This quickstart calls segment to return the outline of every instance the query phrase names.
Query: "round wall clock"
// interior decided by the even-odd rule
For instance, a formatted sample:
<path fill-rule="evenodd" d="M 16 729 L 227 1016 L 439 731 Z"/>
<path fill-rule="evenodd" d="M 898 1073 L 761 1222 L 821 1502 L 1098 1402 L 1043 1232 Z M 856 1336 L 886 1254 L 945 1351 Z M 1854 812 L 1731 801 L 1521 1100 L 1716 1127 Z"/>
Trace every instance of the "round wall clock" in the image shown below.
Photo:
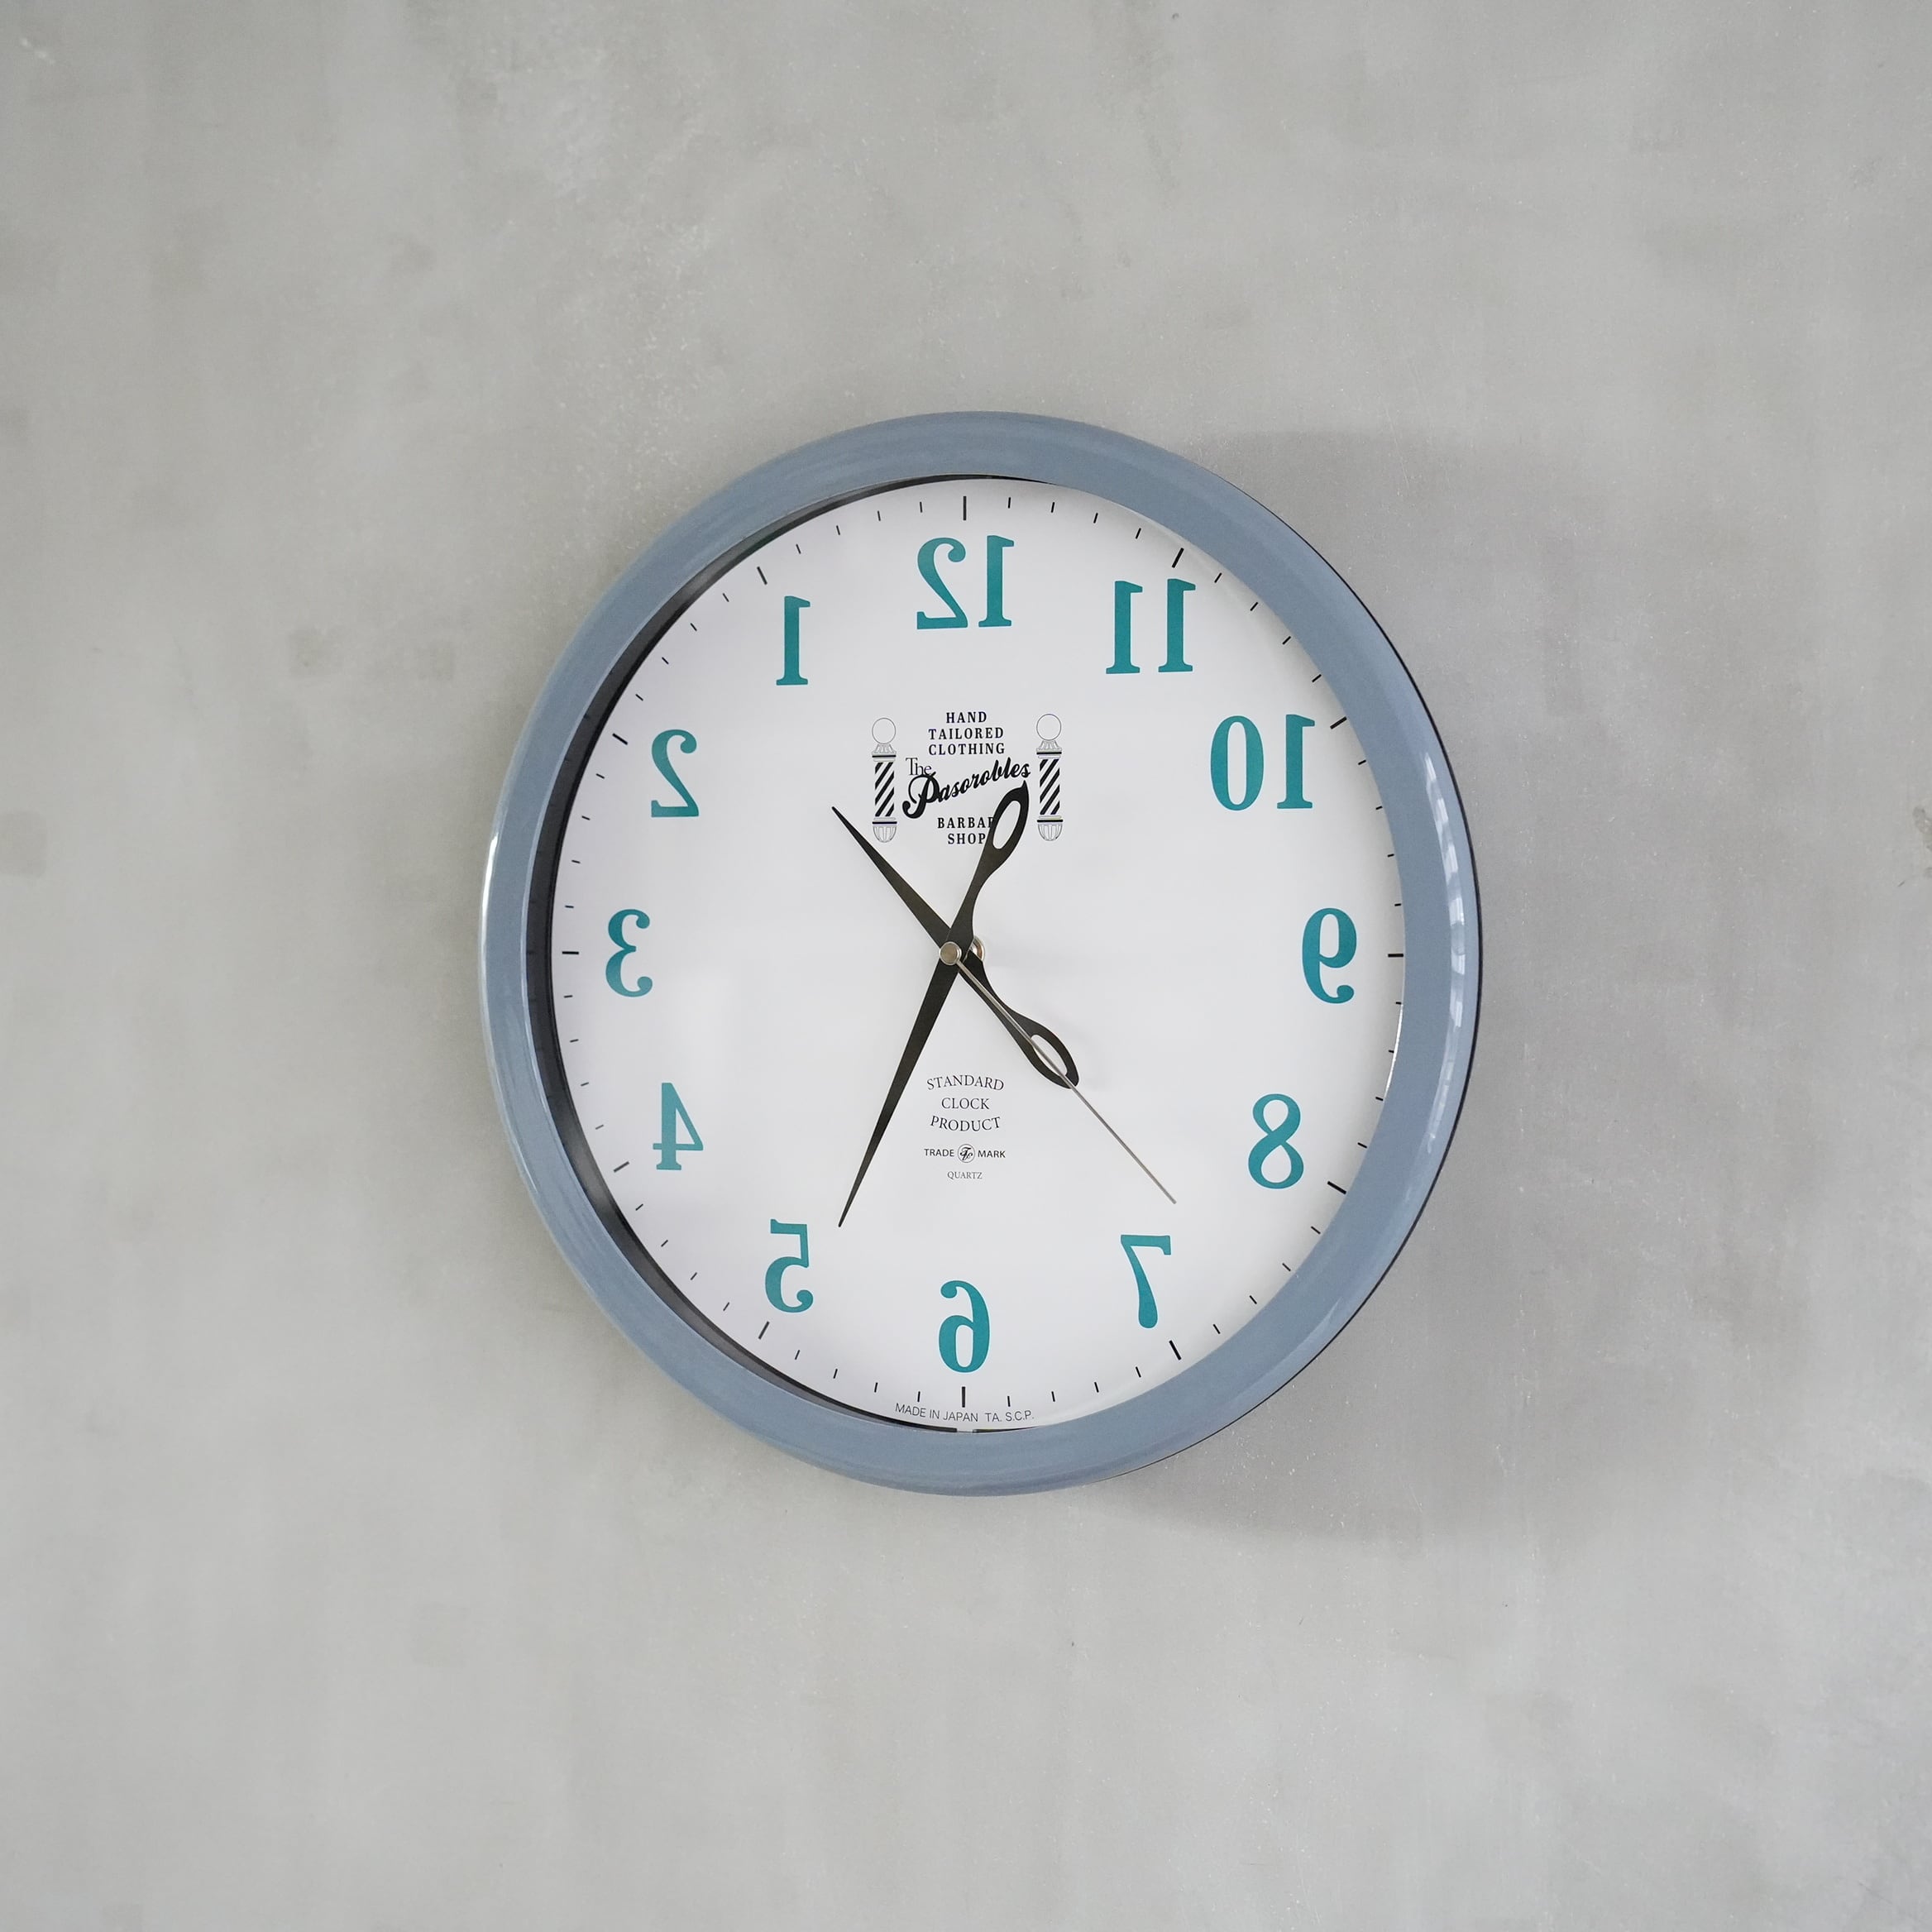
<path fill-rule="evenodd" d="M 583 625 L 544 689 L 514 758 L 492 842 L 482 927 L 485 1011 L 498 1094 L 524 1174 L 564 1255 L 617 1326 L 688 1389 L 770 1442 L 853 1476 L 930 1491 L 1016 1492 L 1102 1477 L 1170 1455 L 1243 1415 L 1308 1364 L 1364 1303 L 1413 1226 L 1442 1163 L 1463 1094 L 1477 1016 L 1478 918 L 1466 828 L 1442 744 L 1394 650 L 1350 589 L 1295 533 L 1230 483 L 1124 436 L 1044 418 L 961 414 L 886 423 L 820 441 L 746 476 L 674 526 L 635 563 Z"/>

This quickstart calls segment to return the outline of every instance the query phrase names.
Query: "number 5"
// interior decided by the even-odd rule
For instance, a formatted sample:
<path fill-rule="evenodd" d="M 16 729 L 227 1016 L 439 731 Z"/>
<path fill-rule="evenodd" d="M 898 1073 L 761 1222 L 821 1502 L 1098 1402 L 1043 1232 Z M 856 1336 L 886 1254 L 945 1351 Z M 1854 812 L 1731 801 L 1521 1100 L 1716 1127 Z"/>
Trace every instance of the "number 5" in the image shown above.
<path fill-rule="evenodd" d="M 783 1277 L 786 1270 L 793 1267 L 809 1267 L 808 1231 L 806 1225 L 782 1223 L 774 1219 L 770 1223 L 770 1231 L 774 1235 L 796 1237 L 798 1246 L 797 1255 L 782 1256 L 771 1263 L 765 1272 L 765 1292 L 771 1305 L 782 1312 L 802 1312 L 811 1306 L 815 1298 L 811 1290 L 800 1288 L 796 1302 L 785 1299 Z"/>

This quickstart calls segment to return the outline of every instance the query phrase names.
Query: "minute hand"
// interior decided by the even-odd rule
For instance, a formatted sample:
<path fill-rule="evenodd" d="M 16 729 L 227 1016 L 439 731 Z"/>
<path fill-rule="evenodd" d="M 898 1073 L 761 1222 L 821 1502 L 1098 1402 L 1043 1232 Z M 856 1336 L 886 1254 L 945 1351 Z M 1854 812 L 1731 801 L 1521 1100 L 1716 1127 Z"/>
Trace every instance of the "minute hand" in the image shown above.
<path fill-rule="evenodd" d="M 975 941 L 971 935 L 963 942 L 907 881 L 881 855 L 844 815 L 834 806 L 834 815 L 936 945 L 943 948 L 949 943 L 958 948 L 957 964 L 970 987 L 1008 1032 L 1036 1070 L 1054 1084 L 1075 1086 L 1078 1078 L 1077 1067 L 1065 1044 L 1050 1030 L 1008 1007 L 992 991 L 982 959 L 973 949 Z M 1051 1057 L 1040 1050 L 1042 1040 L 1050 1050 Z"/>
<path fill-rule="evenodd" d="M 918 1055 L 932 1029 L 950 984 L 943 977 L 955 968 L 995 1014 L 1038 1072 L 1051 1082 L 1071 1092 L 1170 1203 L 1172 1194 L 1081 1089 L 1073 1057 L 1054 1033 L 1007 1007 L 990 987 L 982 959 L 973 950 L 972 916 L 981 885 L 1020 842 L 1026 820 L 1027 796 L 1024 785 L 1007 794 L 992 815 L 980 863 L 956 920 L 948 927 L 920 896 L 834 807 L 834 813 L 940 949 L 941 959 L 892 1088 L 845 1206 L 847 1212 Z M 1000 818 L 1016 801 L 1019 815 L 1014 833 L 997 854 L 993 849 Z M 1042 1042 L 1057 1059 L 1041 1051 Z"/>
<path fill-rule="evenodd" d="M 1024 831 L 1027 812 L 1027 792 L 1022 785 L 1007 793 L 992 817 L 974 874 L 945 943 L 955 949 L 950 960 L 943 956 L 935 970 L 839 1218 L 842 1226 L 925 1044 L 937 1022 L 958 972 L 958 960 L 971 940 L 970 921 L 978 896 L 988 878 L 1013 854 Z M 999 825 L 1010 806 L 1017 806 L 1017 815 L 1011 836 L 1002 836 Z M 950 936 L 964 921 L 965 940 L 955 942 Z"/>

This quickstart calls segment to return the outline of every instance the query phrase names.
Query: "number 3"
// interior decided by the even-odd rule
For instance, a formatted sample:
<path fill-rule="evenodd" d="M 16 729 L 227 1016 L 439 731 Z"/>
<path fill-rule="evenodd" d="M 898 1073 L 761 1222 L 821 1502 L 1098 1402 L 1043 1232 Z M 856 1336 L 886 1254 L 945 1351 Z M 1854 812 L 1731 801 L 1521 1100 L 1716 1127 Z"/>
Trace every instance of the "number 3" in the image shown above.
<path fill-rule="evenodd" d="M 625 921 L 635 921 L 639 934 L 651 924 L 648 915 L 638 909 L 623 909 L 614 914 L 608 923 L 607 935 L 617 949 L 605 965 L 605 980 L 614 992 L 624 997 L 639 997 L 649 992 L 654 982 L 648 977 L 640 974 L 635 985 L 626 985 L 624 976 L 624 962 L 637 952 L 637 940 L 626 940 L 623 930 Z"/>

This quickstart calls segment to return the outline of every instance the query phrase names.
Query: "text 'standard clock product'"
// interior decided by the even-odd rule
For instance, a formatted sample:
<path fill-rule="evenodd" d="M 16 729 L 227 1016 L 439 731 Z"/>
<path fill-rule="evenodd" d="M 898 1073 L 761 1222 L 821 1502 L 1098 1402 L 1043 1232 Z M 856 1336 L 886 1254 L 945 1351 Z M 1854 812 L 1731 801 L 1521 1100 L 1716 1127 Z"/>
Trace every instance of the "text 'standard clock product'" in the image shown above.
<path fill-rule="evenodd" d="M 485 1012 L 499 1095 L 525 1176 L 564 1254 L 619 1327 L 691 1391 L 769 1441 L 837 1471 L 916 1489 L 988 1492 L 1042 1488 L 1118 1472 L 1181 1449 L 1250 1410 L 1308 1363 L 1368 1297 L 1420 1213 L 1456 1123 L 1475 1028 L 1479 933 L 1467 833 L 1447 763 L 1425 708 L 1387 639 L 1341 579 L 1288 527 L 1228 482 L 1122 436 L 1045 418 L 967 414 L 892 422 L 831 438 L 755 471 L 685 519 L 643 556 L 585 624 L 543 691 L 514 758 L 492 844 L 482 940 Z"/>

